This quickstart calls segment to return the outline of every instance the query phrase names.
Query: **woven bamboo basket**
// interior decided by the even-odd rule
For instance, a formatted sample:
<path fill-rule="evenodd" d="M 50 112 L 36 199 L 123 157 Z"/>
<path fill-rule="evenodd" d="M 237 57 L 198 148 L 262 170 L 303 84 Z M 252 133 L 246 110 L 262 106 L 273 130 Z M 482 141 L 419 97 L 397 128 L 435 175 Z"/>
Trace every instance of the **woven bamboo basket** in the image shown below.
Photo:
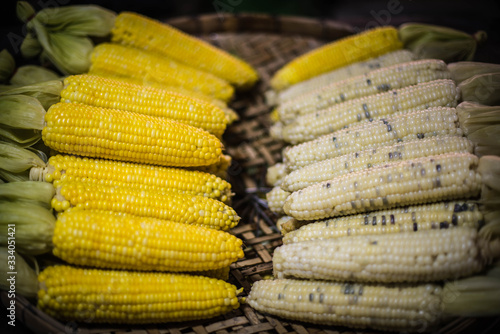
<path fill-rule="evenodd" d="M 261 80 L 251 91 L 238 95 L 230 106 L 240 114 L 240 120 L 229 127 L 224 136 L 226 153 L 232 156 L 233 162 L 228 172 L 235 194 L 233 206 L 242 218 L 240 224 L 231 231 L 244 241 L 245 257 L 231 266 L 229 282 L 244 288 L 243 297 L 248 294 L 254 282 L 272 274 L 272 251 L 281 244 L 281 236 L 275 224 L 277 218 L 268 209 L 264 200 L 266 192 L 270 190 L 265 181 L 266 168 L 280 161 L 283 143 L 271 138 L 268 131 L 271 123 L 269 116 L 270 109 L 265 102 L 265 93 L 269 88 L 269 80 L 273 73 L 293 58 L 330 41 L 352 34 L 354 30 L 348 25 L 333 21 L 306 18 L 249 14 L 231 15 L 208 14 L 194 17 L 183 17 L 165 21 L 186 32 L 199 37 L 247 61 L 258 70 Z M 127 327 L 68 322 L 62 323 L 38 310 L 34 304 L 25 298 L 16 296 L 16 319 L 32 331 L 39 334 L 56 333 L 132 333 L 136 334 L 191 333 L 287 333 L 379 333 L 371 330 L 355 331 L 347 328 L 322 326 L 290 321 L 257 312 L 244 303 L 240 308 L 229 313 L 209 320 Z M 497 333 L 500 318 L 458 318 L 444 324 L 438 333 Z M 4 305 L 9 302 L 6 292 L 2 291 L 0 296 Z"/>

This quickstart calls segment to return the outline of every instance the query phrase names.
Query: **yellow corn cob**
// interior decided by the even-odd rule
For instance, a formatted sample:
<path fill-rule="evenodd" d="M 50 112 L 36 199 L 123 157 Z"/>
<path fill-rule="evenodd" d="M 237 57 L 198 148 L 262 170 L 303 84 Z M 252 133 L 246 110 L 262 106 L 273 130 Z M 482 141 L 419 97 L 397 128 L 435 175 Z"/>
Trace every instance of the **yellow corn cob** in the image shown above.
<path fill-rule="evenodd" d="M 279 186 L 276 186 L 270 191 L 266 194 L 266 198 L 269 209 L 273 212 L 279 215 L 280 215 L 284 214 L 283 207 L 286 199 L 291 193 L 287 191 L 282 190 Z"/>
<path fill-rule="evenodd" d="M 348 154 L 314 163 L 294 171 L 284 177 L 283 181 L 280 186 L 284 190 L 291 192 L 299 190 L 320 182 L 327 181 L 346 174 L 353 172 L 383 165 L 389 163 L 400 161 L 404 161 L 427 156 L 436 155 L 453 152 L 466 152 L 473 153 L 474 144 L 465 137 L 453 136 L 437 136 L 425 139 L 418 139 L 387 146 L 382 146 L 375 149 L 370 149 Z"/>
<path fill-rule="evenodd" d="M 53 182 L 55 187 L 59 186 L 62 182 L 69 182 L 80 181 L 111 186 L 124 186 L 132 188 L 148 190 L 164 190 L 177 191 L 181 193 L 203 196 L 220 200 L 225 203 L 230 202 L 232 196 L 230 183 L 212 174 L 180 168 L 172 168 L 115 161 L 111 160 L 84 158 L 65 155 L 57 155 L 49 158 L 47 167 L 31 168 L 30 173 L 31 180 Z"/>
<path fill-rule="evenodd" d="M 91 57 L 91 66 L 88 74 L 103 76 L 117 76 L 135 79 L 147 83 L 159 84 L 171 86 L 177 86 L 209 95 L 227 102 L 230 100 L 234 93 L 234 88 L 227 82 L 209 73 L 195 69 L 168 58 L 142 51 L 138 49 L 121 46 L 121 45 L 103 43 L 96 46 L 93 51 Z"/>
<path fill-rule="evenodd" d="M 277 102 L 282 103 L 297 96 L 304 94 L 329 84 L 351 78 L 352 77 L 365 74 L 371 71 L 381 68 L 393 65 L 412 61 L 416 60 L 416 56 L 409 50 L 396 50 L 368 60 L 354 63 L 337 69 L 314 77 L 310 79 L 300 82 L 278 93 Z"/>
<path fill-rule="evenodd" d="M 284 210 L 286 214 L 301 220 L 312 220 L 400 206 L 478 196 L 481 188 L 481 176 L 477 171 L 479 157 L 469 153 L 449 153 L 440 155 L 421 158 L 385 165 L 347 174 L 328 181 L 318 183 L 293 193 L 285 201 Z"/>
<path fill-rule="evenodd" d="M 232 163 L 232 157 L 229 155 L 224 154 L 220 156 L 220 160 L 216 163 L 211 165 L 198 167 L 189 168 L 189 169 L 194 170 L 196 170 L 212 174 L 225 180 L 228 180 L 229 176 L 228 172 L 230 167 Z"/>
<path fill-rule="evenodd" d="M 365 74 L 329 84 L 292 99 L 280 105 L 277 109 L 280 116 L 280 120 L 286 124 L 291 122 L 298 116 L 312 113 L 319 110 L 327 108 L 342 102 L 380 93 L 385 92 L 439 79 L 449 79 L 451 75 L 447 68 L 447 64 L 440 60 L 428 59 L 399 64 L 372 71 Z"/>
<path fill-rule="evenodd" d="M 178 193 L 166 190 L 138 189 L 125 186 L 112 186 L 79 182 L 62 182 L 56 189 L 56 194 L 51 203 L 53 208 L 57 211 L 64 211 L 70 208 L 77 209 L 88 209 L 104 210 L 119 213 L 125 213 L 143 217 L 150 217 L 188 224 L 200 225 L 214 229 L 227 230 L 237 225 L 240 218 L 233 208 L 219 201 L 205 197 Z"/>
<path fill-rule="evenodd" d="M 283 153 L 283 159 L 288 171 L 292 171 L 316 162 L 362 151 L 409 141 L 442 135 L 463 136 L 463 131 L 459 125 L 459 120 L 456 110 L 452 108 L 437 107 L 422 111 L 417 111 L 406 114 L 390 117 L 368 123 L 358 124 L 349 128 L 340 130 L 330 134 L 322 136 L 314 140 L 294 146 L 287 147 Z"/>
<path fill-rule="evenodd" d="M 224 111 L 218 107 L 209 103 L 180 94 L 141 85 L 132 84 L 118 80 L 89 75 L 78 75 L 65 78 L 64 82 L 65 86 L 61 93 L 61 102 L 76 102 L 98 107 L 116 109 L 175 120 L 182 123 L 201 128 L 220 138 L 226 129 L 227 121 Z"/>
<path fill-rule="evenodd" d="M 261 280 L 254 283 L 246 302 L 257 311 L 292 320 L 332 326 L 346 326 L 354 328 L 371 328 L 383 331 L 408 332 L 430 332 L 436 328 L 444 316 L 442 311 L 445 304 L 452 302 L 448 296 L 456 294 L 444 294 L 442 286 L 437 284 L 403 285 L 385 285 L 342 283 L 288 279 L 276 279 L 272 280 Z"/>
<path fill-rule="evenodd" d="M 283 179 L 286 175 L 286 168 L 285 164 L 281 163 L 276 163 L 275 165 L 268 167 L 266 175 L 266 181 L 269 185 L 276 186 L 280 186 L 281 183 Z"/>
<path fill-rule="evenodd" d="M 459 92 L 453 80 L 443 79 L 415 85 L 410 87 L 394 90 L 344 102 L 316 112 L 297 117 L 292 123 L 284 126 L 282 133 L 284 141 L 294 144 L 314 139 L 318 137 L 357 123 L 375 120 L 388 115 L 426 109 L 439 106 L 456 107 L 459 97 Z"/>
<path fill-rule="evenodd" d="M 190 36 L 171 26 L 135 13 L 127 12 L 122 12 L 116 18 L 114 27 L 112 30 L 112 41 L 120 44 L 134 47 L 156 53 L 160 55 L 170 57 L 178 61 L 213 74 L 229 82 L 239 88 L 248 88 L 254 85 L 258 78 L 258 74 L 250 65 L 226 52 L 192 36 Z"/>
<path fill-rule="evenodd" d="M 398 37 L 398 30 L 390 26 L 373 29 L 335 41 L 307 53 L 293 60 L 278 71 L 271 79 L 271 85 L 274 90 L 282 90 L 289 86 L 308 79 L 323 73 L 357 62 L 382 55 L 403 48 L 403 46 Z"/>
<path fill-rule="evenodd" d="M 50 107 L 45 117 L 46 125 L 42 132 L 42 139 L 47 146 L 59 152 L 86 156 L 168 166 L 201 166 L 208 165 L 218 162 L 221 155 L 222 145 L 219 139 L 203 130 L 171 120 L 123 111 L 89 106 L 76 103 L 58 103 Z"/>
<path fill-rule="evenodd" d="M 54 255 L 72 264 L 117 269 L 174 271 L 181 272 L 211 270 L 225 267 L 243 257 L 242 241 L 234 236 L 226 232 L 203 227 L 146 217 L 140 217 L 124 214 L 118 215 L 111 212 L 88 210 L 71 210 L 58 215 L 54 230 L 53 242 L 54 246 L 53 251 Z"/>
<path fill-rule="evenodd" d="M 171 322 L 211 318 L 228 312 L 239 307 L 237 295 L 241 292 L 235 286 L 218 279 L 192 275 L 165 273 L 147 273 L 93 269 L 86 269 L 60 265 L 47 267 L 38 277 L 40 288 L 38 294 L 38 308 L 49 315 L 64 321 L 122 324 L 147 324 Z"/>
<path fill-rule="evenodd" d="M 322 240 L 347 236 L 385 234 L 387 233 L 414 232 L 431 229 L 445 229 L 457 226 L 477 228 L 481 226 L 484 218 L 476 203 L 472 202 L 456 201 L 452 202 L 442 202 L 378 211 L 374 211 L 364 214 L 352 215 L 334 218 L 307 224 L 287 233 L 283 238 L 283 243 L 286 244 L 311 240 Z"/>
<path fill-rule="evenodd" d="M 384 283 L 403 282 L 426 282 L 448 280 L 469 276 L 482 270 L 485 264 L 491 262 L 490 251 L 487 241 L 478 236 L 477 228 L 457 227 L 452 229 L 424 230 L 417 233 L 409 232 L 374 235 L 360 235 L 321 240 L 312 240 L 283 245 L 276 249 L 273 255 L 273 272 L 275 277 L 280 278 L 293 277 L 297 278 L 360 282 L 380 282 Z"/>

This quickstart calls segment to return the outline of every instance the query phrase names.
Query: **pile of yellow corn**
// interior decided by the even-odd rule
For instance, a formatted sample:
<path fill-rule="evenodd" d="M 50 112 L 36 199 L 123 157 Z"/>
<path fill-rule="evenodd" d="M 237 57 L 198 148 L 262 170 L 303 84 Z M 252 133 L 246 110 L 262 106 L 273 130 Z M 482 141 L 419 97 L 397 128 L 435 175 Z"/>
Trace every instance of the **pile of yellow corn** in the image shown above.
<path fill-rule="evenodd" d="M 39 309 L 61 320 L 118 323 L 151 323 L 211 318 L 239 307 L 238 288 L 224 281 L 229 278 L 229 266 L 244 256 L 240 239 L 230 233 L 241 219 L 231 206 L 232 190 L 225 172 L 232 161 L 223 153 L 222 137 L 228 125 L 239 117 L 227 105 L 236 90 L 249 89 L 259 78 L 251 66 L 229 54 L 167 25 L 133 13 L 121 13 L 114 17 L 110 42 L 97 45 L 92 52 L 89 72 L 6 89 L 0 96 L 2 110 L 0 134 L 1 160 L 0 204 L 3 223 L 16 230 L 16 252 L 35 255 L 51 252 L 61 259 L 61 264 L 47 266 L 38 277 L 39 283 L 30 282 L 37 292 Z M 12 249 L 4 248 L 1 255 L 10 258 Z M 1 244 L 8 247 L 8 239 L 2 237 Z"/>
<path fill-rule="evenodd" d="M 459 283 L 471 289 L 470 276 L 483 272 L 500 254 L 500 240 L 498 214 L 500 155 L 500 106 L 479 104 L 491 102 L 491 97 L 467 94 L 478 81 L 478 77 L 496 69 L 497 65 L 466 63 L 447 64 L 439 59 L 420 59 L 410 51 L 403 49 L 395 28 L 384 26 L 328 45 L 297 58 L 277 72 L 271 82 L 274 92 L 271 135 L 289 144 L 283 151 L 283 161 L 268 168 L 267 181 L 273 187 L 267 194 L 268 207 L 279 217 L 277 224 L 283 235 L 283 245 L 276 249 L 273 256 L 274 279 L 255 282 L 247 301 L 256 310 L 290 319 L 322 324 L 396 331 L 419 331 L 433 329 L 447 315 L 492 314 L 483 310 L 474 314 L 476 308 L 494 307 L 489 297 L 481 303 L 471 303 L 469 298 L 446 301 L 446 290 L 454 285 L 441 282 L 462 279 Z M 498 277 L 485 276 L 474 284 L 498 286 Z M 470 304 L 466 313 L 464 304 Z"/>

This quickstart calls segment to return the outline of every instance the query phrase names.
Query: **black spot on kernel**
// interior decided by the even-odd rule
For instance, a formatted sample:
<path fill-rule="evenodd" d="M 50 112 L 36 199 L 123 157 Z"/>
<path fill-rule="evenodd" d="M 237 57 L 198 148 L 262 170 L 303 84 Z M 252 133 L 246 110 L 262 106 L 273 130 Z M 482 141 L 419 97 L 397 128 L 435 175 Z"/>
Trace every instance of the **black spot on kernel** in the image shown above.
<path fill-rule="evenodd" d="M 361 114 L 358 113 L 357 116 L 357 120 L 360 121 L 362 120 L 362 118 Z"/>
<path fill-rule="evenodd" d="M 319 295 L 319 303 L 323 303 L 324 301 L 324 295 L 325 294 L 321 293 Z"/>
<path fill-rule="evenodd" d="M 387 124 L 387 128 L 388 132 L 391 132 L 392 130 L 392 126 L 389 124 Z"/>
<path fill-rule="evenodd" d="M 438 227 L 438 225 L 434 222 L 432 222 L 431 225 L 431 229 L 437 229 Z"/>
<path fill-rule="evenodd" d="M 330 222 L 328 219 L 325 223 L 325 227 L 328 227 L 330 223 Z"/>
<path fill-rule="evenodd" d="M 397 91 L 393 91 L 393 95 L 397 95 Z"/>
<path fill-rule="evenodd" d="M 311 293 L 309 295 L 309 301 L 312 302 L 314 301 L 314 295 L 315 294 Z"/>
<path fill-rule="evenodd" d="M 388 122 L 386 119 L 382 119 L 380 120 L 384 123 L 382 124 L 386 124 L 387 126 Z"/>
<path fill-rule="evenodd" d="M 467 203 L 464 203 L 462 206 L 462 211 L 467 211 L 468 210 L 468 206 Z"/>
<path fill-rule="evenodd" d="M 344 294 L 354 294 L 354 286 L 351 284 L 346 284 L 344 290 Z"/>
<path fill-rule="evenodd" d="M 278 296 L 278 300 L 285 298 L 284 297 L 282 293 L 279 293 Z"/>
<path fill-rule="evenodd" d="M 353 185 L 354 185 L 354 188 L 357 188 L 358 187 L 358 183 L 356 180 Z"/>
<path fill-rule="evenodd" d="M 359 154 L 357 151 L 355 154 L 355 158 L 359 158 Z"/>
<path fill-rule="evenodd" d="M 365 116 L 367 119 L 371 119 L 370 114 L 368 111 L 365 111 Z"/>
<path fill-rule="evenodd" d="M 364 287 L 362 286 L 359 288 L 358 295 L 362 295 L 363 293 Z"/>
<path fill-rule="evenodd" d="M 440 229 L 448 229 L 449 227 L 449 223 L 447 222 L 441 222 L 440 225 Z"/>
<path fill-rule="evenodd" d="M 458 222 L 458 218 L 456 214 L 453 214 L 452 217 L 451 221 L 454 226 L 457 226 Z"/>
<path fill-rule="evenodd" d="M 390 216 L 390 221 L 393 226 L 395 223 L 395 217 L 392 213 Z"/>
<path fill-rule="evenodd" d="M 413 231 L 418 231 L 418 224 L 417 223 L 413 223 Z"/>
<path fill-rule="evenodd" d="M 326 188 L 330 188 L 331 184 L 329 182 L 327 183 L 326 184 Z"/>
<path fill-rule="evenodd" d="M 370 244 L 373 245 L 378 245 L 378 241 L 376 239 L 375 241 L 371 241 Z"/>
<path fill-rule="evenodd" d="M 365 216 L 364 223 L 366 225 L 370 224 L 369 223 L 369 217 L 367 216 Z"/>
<path fill-rule="evenodd" d="M 367 168 L 371 168 L 372 166 L 371 162 L 370 164 L 369 162 L 367 165 Z"/>
<path fill-rule="evenodd" d="M 345 95 L 342 93 L 341 92 L 340 97 L 341 101 L 345 101 Z"/>
<path fill-rule="evenodd" d="M 372 220 L 372 225 L 375 226 L 377 225 L 377 218 L 375 215 Z"/>
<path fill-rule="evenodd" d="M 367 79 L 366 81 L 367 85 L 371 85 L 372 83 L 370 79 Z"/>
<path fill-rule="evenodd" d="M 391 88 L 392 87 L 388 84 L 382 84 L 377 86 L 377 89 L 382 92 L 386 92 L 390 90 Z"/>
<path fill-rule="evenodd" d="M 336 137 L 332 137 L 333 142 L 336 142 Z"/>
<path fill-rule="evenodd" d="M 348 169 L 349 167 L 349 166 L 348 162 L 345 162 L 345 169 Z"/>
<path fill-rule="evenodd" d="M 436 166 L 436 170 L 437 172 L 441 172 L 441 165 L 439 164 L 437 165 Z"/>
<path fill-rule="evenodd" d="M 351 201 L 351 205 L 353 209 L 356 209 L 357 207 L 355 201 Z"/>
<path fill-rule="evenodd" d="M 384 205 L 388 205 L 389 203 L 388 199 L 386 199 L 388 198 L 384 196 L 382 199 L 382 201 Z"/>
<path fill-rule="evenodd" d="M 423 133 L 418 133 L 417 136 L 418 139 L 423 139 L 425 136 L 425 134 Z"/>
<path fill-rule="evenodd" d="M 393 159 L 393 153 L 391 152 L 388 153 L 389 159 Z"/>
<path fill-rule="evenodd" d="M 463 207 L 459 204 L 455 204 L 454 208 L 454 212 L 461 212 L 462 208 Z"/>
<path fill-rule="evenodd" d="M 384 215 L 382 215 L 382 225 L 386 225 L 386 216 Z"/>
<path fill-rule="evenodd" d="M 397 141 L 398 143 L 404 141 L 400 138 L 398 138 Z"/>

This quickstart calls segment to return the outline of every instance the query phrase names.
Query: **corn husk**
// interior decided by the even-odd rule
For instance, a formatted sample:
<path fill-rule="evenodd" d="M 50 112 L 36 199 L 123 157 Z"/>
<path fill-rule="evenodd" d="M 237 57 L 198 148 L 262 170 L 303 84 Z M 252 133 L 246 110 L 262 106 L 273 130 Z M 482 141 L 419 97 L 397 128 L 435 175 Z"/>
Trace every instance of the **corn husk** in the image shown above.
<path fill-rule="evenodd" d="M 23 54 L 30 57 L 37 53 L 48 58 L 63 74 L 78 74 L 87 72 L 90 66 L 90 55 L 94 46 L 90 37 L 103 37 L 109 35 L 115 19 L 116 13 L 95 5 L 75 5 L 73 6 L 46 8 L 37 13 L 27 23 L 28 32 L 26 44 L 23 49 Z M 26 1 L 18 1 L 18 16 L 22 21 L 27 19 L 28 14 L 32 9 Z M 35 35 L 39 44 L 32 40 Z"/>
<path fill-rule="evenodd" d="M 455 81 L 457 85 L 470 78 L 476 75 L 490 73 L 495 73 L 500 72 L 500 64 L 484 63 L 480 62 L 463 61 L 459 62 L 451 63 L 447 66 L 452 78 Z"/>
<path fill-rule="evenodd" d="M 51 183 L 35 181 L 27 181 L 23 182 L 13 182 L 2 184 L 0 184 L 0 202 L 19 203 L 29 203 L 47 209 L 51 209 L 51 201 L 55 194 L 54 186 Z"/>
<path fill-rule="evenodd" d="M 486 39 L 486 32 L 480 31 L 473 35 L 457 30 L 451 28 L 427 24 L 413 23 L 407 23 L 399 26 L 399 36 L 405 47 L 413 52 L 421 59 L 441 59 L 446 62 L 469 61 L 473 59 L 478 45 Z"/>
<path fill-rule="evenodd" d="M 33 58 L 37 56 L 42 52 L 43 48 L 41 44 L 38 40 L 36 36 L 32 32 L 28 32 L 25 37 L 22 43 L 21 42 L 20 50 L 23 57 L 29 59 Z"/>
<path fill-rule="evenodd" d="M 15 278 L 15 289 L 16 293 L 27 298 L 36 298 L 38 293 L 38 276 L 36 271 L 32 269 L 22 256 L 16 255 L 15 262 L 15 267 L 17 274 Z M 0 289 L 8 291 L 10 290 L 10 281 L 11 275 L 9 275 L 7 270 L 2 270 L 0 274 Z M 7 247 L 0 247 L 0 262 L 7 265 L 9 258 L 12 254 L 8 251 Z"/>
<path fill-rule="evenodd" d="M 2 183 L 15 182 L 19 182 L 30 181 L 30 171 L 28 170 L 18 173 L 9 172 L 9 171 L 0 168 L 0 184 Z"/>
<path fill-rule="evenodd" d="M 475 75 L 461 82 L 458 86 L 461 93 L 461 97 L 463 101 L 469 101 L 491 106 L 500 105 L 500 71 L 493 73 L 484 73 Z"/>
<path fill-rule="evenodd" d="M 5 170 L 14 173 L 20 173 L 27 170 L 31 169 L 33 167 L 42 167 L 46 166 L 47 158 L 44 152 L 35 150 L 24 148 L 17 145 L 5 142 L 0 141 L 0 166 Z"/>
<path fill-rule="evenodd" d="M 40 82 L 32 84 L 14 88 L 0 93 L 0 100 L 3 96 L 20 95 L 27 96 L 35 98 L 40 102 L 46 111 L 51 105 L 56 103 L 60 101 L 60 93 L 63 88 L 63 79 L 58 79 L 44 82 Z"/>
<path fill-rule="evenodd" d="M 10 81 L 11 85 L 22 86 L 29 85 L 48 81 L 57 80 L 60 76 L 52 70 L 45 68 L 41 66 L 33 65 L 26 65 L 18 68 L 14 75 L 12 77 Z"/>
<path fill-rule="evenodd" d="M 0 83 L 8 83 L 11 77 L 15 70 L 15 61 L 11 54 L 6 50 L 5 49 L 1 51 L 0 52 Z"/>

